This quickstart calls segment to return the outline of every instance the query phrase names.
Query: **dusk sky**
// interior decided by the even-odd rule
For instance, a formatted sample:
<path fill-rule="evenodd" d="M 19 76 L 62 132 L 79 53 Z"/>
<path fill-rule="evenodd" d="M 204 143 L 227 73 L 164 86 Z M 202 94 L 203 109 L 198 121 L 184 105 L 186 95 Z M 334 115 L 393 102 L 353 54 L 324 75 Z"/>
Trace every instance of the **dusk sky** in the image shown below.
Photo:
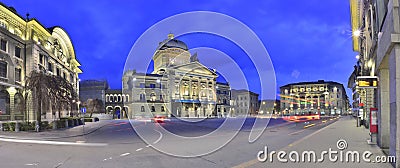
<path fill-rule="evenodd" d="M 84 73 L 80 75 L 81 80 L 92 79 L 107 79 L 112 89 L 121 88 L 121 82 L 125 61 L 135 41 L 149 28 L 154 24 L 168 17 L 185 12 L 198 11 L 211 11 L 228 15 L 242 22 L 252 29 L 261 40 L 269 54 L 276 72 L 277 87 L 288 83 L 305 81 L 328 80 L 340 82 L 347 88 L 347 80 L 353 69 L 356 53 L 352 51 L 351 30 L 350 23 L 349 0 L 313 0 L 299 1 L 295 0 L 245 1 L 234 2 L 229 0 L 217 1 L 155 1 L 151 0 L 141 1 L 102 1 L 84 0 L 53 1 L 45 0 L 28 1 L 2 0 L 4 4 L 14 7 L 20 15 L 25 16 L 28 11 L 31 18 L 37 18 L 46 28 L 57 25 L 64 28 L 69 34 L 75 48 L 77 58 L 80 62 Z M 235 62 L 241 62 L 240 66 L 248 75 L 249 80 L 257 75 L 251 73 L 253 66 L 247 64 L 246 54 L 237 46 L 222 38 L 204 34 L 189 34 L 178 38 L 187 44 L 189 48 L 200 47 L 210 47 L 220 50 L 229 55 L 234 55 Z M 259 84 L 255 82 L 250 84 L 251 91 L 259 92 Z M 173 28 L 163 31 L 174 33 Z M 151 59 L 152 55 L 142 55 Z M 155 50 L 158 44 L 153 44 Z"/>

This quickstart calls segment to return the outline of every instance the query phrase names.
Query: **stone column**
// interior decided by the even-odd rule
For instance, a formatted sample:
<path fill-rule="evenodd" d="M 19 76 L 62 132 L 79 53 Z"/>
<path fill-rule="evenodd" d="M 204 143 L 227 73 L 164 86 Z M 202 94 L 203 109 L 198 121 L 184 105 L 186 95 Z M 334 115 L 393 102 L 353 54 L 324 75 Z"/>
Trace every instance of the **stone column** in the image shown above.
<path fill-rule="evenodd" d="M 389 60 L 389 82 L 390 104 L 390 145 L 389 154 L 396 157 L 397 162 L 395 167 L 400 167 L 400 162 L 397 160 L 400 160 L 400 119 L 399 115 L 400 111 L 400 67 L 400 45 L 395 45 L 390 55 Z"/>
<path fill-rule="evenodd" d="M 381 148 L 389 148 L 390 138 L 389 130 L 390 126 L 389 127 L 390 119 L 390 104 L 389 79 L 389 70 L 390 69 L 387 68 L 383 69 L 379 69 L 378 75 L 379 79 L 378 96 L 377 95 L 378 101 L 378 130 L 378 134 L 377 138 L 378 144 Z"/>
<path fill-rule="evenodd" d="M 9 93 L 10 104 L 9 102 L 10 110 L 10 120 L 13 121 L 15 120 L 15 110 L 14 105 L 15 107 L 14 103 L 15 105 L 14 101 L 14 97 L 16 93 L 16 91 L 15 87 L 11 87 L 7 88 L 7 92 Z"/>

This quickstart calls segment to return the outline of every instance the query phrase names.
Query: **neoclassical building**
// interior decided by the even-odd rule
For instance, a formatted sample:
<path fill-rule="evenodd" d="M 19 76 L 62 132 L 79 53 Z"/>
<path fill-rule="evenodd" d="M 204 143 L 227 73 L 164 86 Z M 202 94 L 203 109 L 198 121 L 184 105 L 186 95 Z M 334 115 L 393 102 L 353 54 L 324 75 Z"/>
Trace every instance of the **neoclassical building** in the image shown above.
<path fill-rule="evenodd" d="M 69 81 L 74 87 L 78 94 L 79 82 L 78 74 L 82 72 L 79 68 L 80 64 L 76 59 L 74 48 L 68 35 L 64 29 L 58 26 L 47 28 L 42 25 L 38 20 L 34 19 L 25 18 L 19 15 L 13 7 L 8 7 L 0 2 L 0 121 L 21 120 L 29 119 L 33 120 L 36 119 L 36 113 L 34 110 L 32 101 L 28 97 L 28 111 L 26 112 L 22 106 L 24 102 L 23 93 L 23 88 L 25 84 L 26 77 L 33 71 L 42 71 L 49 74 L 60 76 Z M 42 117 L 44 120 L 60 116 L 54 116 L 50 111 L 42 112 Z"/>
<path fill-rule="evenodd" d="M 123 93 L 128 94 L 131 99 L 125 102 L 129 116 L 133 118 L 138 117 L 165 116 L 188 117 L 203 117 L 216 116 L 216 81 L 217 75 L 216 71 L 208 68 L 201 64 L 197 58 L 197 54 L 192 55 L 189 53 L 187 45 L 183 42 L 175 38 L 173 34 L 169 34 L 167 39 L 161 42 L 153 55 L 154 69 L 153 73 L 139 73 L 135 70 L 125 71 L 123 78 Z"/>
<path fill-rule="evenodd" d="M 294 114 L 298 115 L 307 114 L 313 114 L 330 115 L 343 114 L 347 111 L 349 107 L 349 103 L 344 86 L 338 82 L 319 80 L 314 82 L 305 82 L 293 83 L 285 85 L 280 87 L 280 107 L 283 114 Z"/>

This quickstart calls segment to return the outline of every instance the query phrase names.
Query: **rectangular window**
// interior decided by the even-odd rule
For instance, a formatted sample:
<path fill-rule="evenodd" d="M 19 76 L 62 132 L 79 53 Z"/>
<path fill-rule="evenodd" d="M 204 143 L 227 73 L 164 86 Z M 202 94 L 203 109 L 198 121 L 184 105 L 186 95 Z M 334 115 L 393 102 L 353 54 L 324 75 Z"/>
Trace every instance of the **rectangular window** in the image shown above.
<path fill-rule="evenodd" d="M 155 112 L 155 106 L 151 106 L 151 112 Z"/>
<path fill-rule="evenodd" d="M 0 48 L 1 50 L 6 51 L 7 51 L 7 41 L 3 39 L 1 39 Z"/>
<path fill-rule="evenodd" d="M 7 78 L 7 62 L 5 62 L 1 61 L 0 64 L 0 77 L 5 78 Z"/>
<path fill-rule="evenodd" d="M 57 76 L 60 76 L 60 69 L 58 68 L 56 68 L 56 72 Z"/>
<path fill-rule="evenodd" d="M 145 83 L 140 83 L 140 88 L 145 88 Z"/>
<path fill-rule="evenodd" d="M 21 69 L 17 68 L 15 70 L 15 81 L 20 82 L 21 80 Z"/>
<path fill-rule="evenodd" d="M 150 88 L 156 88 L 156 84 L 150 84 Z"/>
<path fill-rule="evenodd" d="M 39 55 L 39 63 L 43 65 L 44 63 L 44 55 L 40 54 Z"/>
<path fill-rule="evenodd" d="M 66 81 L 67 77 L 67 76 L 65 72 L 63 72 L 63 77 Z"/>
<path fill-rule="evenodd" d="M 161 106 L 161 112 L 165 112 L 165 107 L 163 106 Z"/>
<path fill-rule="evenodd" d="M 48 71 L 53 72 L 53 64 L 49 62 L 48 65 Z"/>
<path fill-rule="evenodd" d="M 14 55 L 19 58 L 21 58 L 21 48 L 19 46 L 15 46 L 15 54 Z"/>
<path fill-rule="evenodd" d="M 141 112 L 145 112 L 145 110 L 144 106 L 141 106 Z"/>

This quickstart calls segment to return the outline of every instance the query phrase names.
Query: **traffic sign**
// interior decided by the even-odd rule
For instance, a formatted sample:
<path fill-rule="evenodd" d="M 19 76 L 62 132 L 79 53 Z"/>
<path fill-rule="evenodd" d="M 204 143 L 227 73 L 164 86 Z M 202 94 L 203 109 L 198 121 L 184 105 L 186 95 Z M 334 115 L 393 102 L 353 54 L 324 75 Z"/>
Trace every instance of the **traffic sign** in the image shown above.
<path fill-rule="evenodd" d="M 84 115 L 86 112 L 86 108 L 81 108 L 81 111 Z"/>

